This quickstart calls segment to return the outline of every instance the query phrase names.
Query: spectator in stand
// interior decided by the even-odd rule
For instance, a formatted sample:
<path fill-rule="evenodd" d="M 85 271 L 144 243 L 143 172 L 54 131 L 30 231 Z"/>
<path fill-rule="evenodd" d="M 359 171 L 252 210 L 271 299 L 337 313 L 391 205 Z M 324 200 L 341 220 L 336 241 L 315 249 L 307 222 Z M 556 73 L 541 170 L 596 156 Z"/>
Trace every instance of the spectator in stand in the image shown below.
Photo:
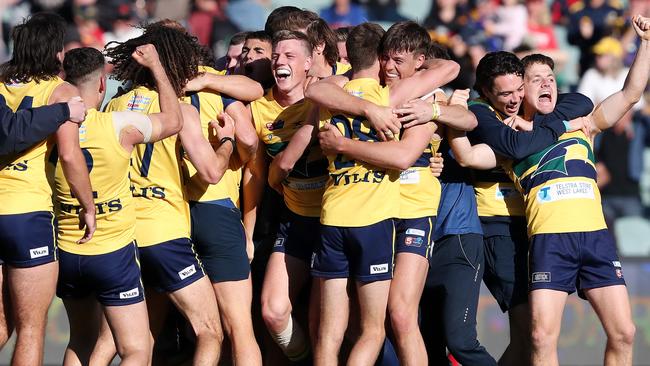
<path fill-rule="evenodd" d="M 592 47 L 599 42 L 602 38 L 613 34 L 616 27 L 620 27 L 624 25 L 624 21 L 622 17 L 622 10 L 618 7 L 611 5 L 605 0 L 585 0 L 574 3 L 569 10 L 570 12 L 568 30 L 568 42 L 580 48 L 580 75 L 583 75 L 590 66 L 593 59 Z"/>
<path fill-rule="evenodd" d="M 337 38 L 338 58 L 338 62 L 344 63 L 349 65 L 349 61 L 347 55 L 346 40 L 347 42 L 348 35 L 350 31 L 350 27 L 343 27 L 341 28 L 336 28 L 335 33 Z"/>
<path fill-rule="evenodd" d="M 502 37 L 504 39 L 503 50 L 511 51 L 520 45 L 527 31 L 527 20 L 528 16 L 526 7 L 518 0 L 501 0 L 501 5 L 496 8 L 494 19 L 486 19 L 483 24 L 485 29 L 488 33 Z"/>
<path fill-rule="evenodd" d="M 267 8 L 269 8 L 271 4 L 271 0 L 229 0 L 226 8 L 226 15 L 233 23 L 239 29 L 243 31 L 256 31 L 262 29 L 264 26 L 268 12 Z"/>
<path fill-rule="evenodd" d="M 99 14 L 99 24 L 105 29 L 104 38 L 105 44 L 112 41 L 123 42 L 139 36 L 143 33 L 141 28 L 133 26 L 139 23 L 132 0 L 112 0 L 110 1 L 103 1 L 98 4 Z"/>
<path fill-rule="evenodd" d="M 379 21 L 384 22 L 396 22 L 408 19 L 399 14 L 398 8 L 399 0 L 356 0 L 353 2 L 364 6 L 368 14 L 368 20 L 375 22 Z"/>
<path fill-rule="evenodd" d="M 334 0 L 333 4 L 326 8 L 320 10 L 320 17 L 324 19 L 333 29 L 345 27 L 355 26 L 368 20 L 368 15 L 365 9 L 361 6 L 357 4 L 353 4 L 348 0 Z"/>
<path fill-rule="evenodd" d="M 92 47 L 98 49 L 102 49 L 105 44 L 103 31 L 100 27 L 98 21 L 98 8 L 95 0 L 75 0 L 73 3 L 73 19 L 81 37 L 81 44 L 85 47 Z"/>
<path fill-rule="evenodd" d="M 552 58 L 555 63 L 555 69 L 556 75 L 562 71 L 568 59 L 567 53 L 559 48 L 551 18 L 550 10 L 545 0 L 528 0 L 526 4 L 528 13 L 527 34 L 524 40 L 523 44 L 530 47 L 532 53 L 542 53 Z M 521 55 L 517 53 L 520 58 L 527 54 Z M 636 39 L 636 33 L 633 32 Z"/>
<path fill-rule="evenodd" d="M 454 34 L 458 34 L 467 25 L 469 16 L 469 9 L 466 3 L 456 0 L 434 0 L 429 13 L 422 25 L 433 33 L 433 38 L 441 42 L 447 42 Z"/>
<path fill-rule="evenodd" d="M 226 17 L 223 11 L 223 6 L 225 6 L 226 0 L 195 0 L 193 3 L 193 9 L 188 19 L 188 28 L 198 39 L 199 43 L 205 46 L 211 46 L 213 30 L 213 24 L 217 19 L 222 21 L 226 19 Z"/>

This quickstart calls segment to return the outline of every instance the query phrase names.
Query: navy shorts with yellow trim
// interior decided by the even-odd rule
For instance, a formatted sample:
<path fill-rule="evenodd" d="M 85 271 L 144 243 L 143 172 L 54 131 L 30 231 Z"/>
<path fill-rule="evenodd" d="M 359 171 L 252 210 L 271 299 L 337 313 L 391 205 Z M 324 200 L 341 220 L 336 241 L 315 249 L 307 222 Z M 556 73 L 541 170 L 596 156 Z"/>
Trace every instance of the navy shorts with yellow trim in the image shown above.
<path fill-rule="evenodd" d="M 6 215 L 0 215 L 0 258 L 4 263 L 14 267 L 32 267 L 52 262 L 57 259 L 56 238 L 56 227 L 53 213 L 46 211 L 39 211 L 24 214 Z"/>
<path fill-rule="evenodd" d="M 193 248 L 192 242 L 187 238 L 180 238 L 153 245 L 139 248 L 142 276 L 144 283 L 147 287 L 151 286 L 155 290 L 159 292 L 173 292 L 187 286 L 200 279 L 205 275 L 202 267 Z"/>
<path fill-rule="evenodd" d="M 248 279 L 250 272 L 250 266 L 246 249 L 246 238 L 240 211 L 230 202 L 230 207 L 223 204 L 191 202 L 190 206 L 192 230 L 192 237 L 197 253 L 208 276 L 213 283 L 228 281 L 238 281 Z M 221 201 L 231 202 L 229 199 Z"/>
<path fill-rule="evenodd" d="M 307 263 L 309 263 L 311 256 L 321 239 L 320 221 L 320 217 L 308 217 L 296 214 L 285 206 L 280 222 L 272 250 L 274 252 L 281 252 L 302 260 Z"/>
<path fill-rule="evenodd" d="M 433 244 L 431 239 L 435 226 L 436 216 L 431 216 L 422 218 L 406 219 L 394 219 L 396 232 L 395 247 L 395 253 L 411 253 L 420 255 L 427 259 L 430 255 L 430 251 Z"/>
<path fill-rule="evenodd" d="M 321 225 L 321 241 L 312 257 L 311 272 L 314 277 L 327 278 L 345 278 L 352 277 L 361 282 L 370 282 L 391 279 L 393 270 L 393 257 L 395 228 L 392 219 L 387 219 L 371 225 L 362 227 L 342 227 Z"/>
<path fill-rule="evenodd" d="M 550 289 L 572 293 L 578 288 L 580 294 L 585 290 L 616 285 L 625 285 L 620 261 L 616 251 L 615 241 L 607 228 L 599 231 L 555 234 L 540 234 L 532 236 L 529 256 L 530 274 L 530 290 L 543 289 Z"/>
<path fill-rule="evenodd" d="M 144 300 L 144 291 L 142 286 L 140 269 L 138 259 L 138 250 L 134 241 L 125 247 L 109 253 L 97 255 L 82 255 L 70 253 L 63 250 L 59 251 L 59 274 L 56 293 L 61 299 L 82 298 L 93 294 L 101 304 L 107 306 L 121 306 L 134 304 Z"/>

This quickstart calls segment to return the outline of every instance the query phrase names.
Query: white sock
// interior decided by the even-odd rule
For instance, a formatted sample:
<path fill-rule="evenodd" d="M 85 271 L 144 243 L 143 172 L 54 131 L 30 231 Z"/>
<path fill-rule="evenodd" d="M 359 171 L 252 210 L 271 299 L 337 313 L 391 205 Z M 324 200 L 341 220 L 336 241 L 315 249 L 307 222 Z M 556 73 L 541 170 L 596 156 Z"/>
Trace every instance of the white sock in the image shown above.
<path fill-rule="evenodd" d="M 293 317 L 290 316 L 286 329 L 278 334 L 272 334 L 272 336 L 283 352 L 291 361 L 298 361 L 303 359 L 309 355 L 309 344 L 307 341 L 303 331 L 297 323 L 294 324 Z"/>

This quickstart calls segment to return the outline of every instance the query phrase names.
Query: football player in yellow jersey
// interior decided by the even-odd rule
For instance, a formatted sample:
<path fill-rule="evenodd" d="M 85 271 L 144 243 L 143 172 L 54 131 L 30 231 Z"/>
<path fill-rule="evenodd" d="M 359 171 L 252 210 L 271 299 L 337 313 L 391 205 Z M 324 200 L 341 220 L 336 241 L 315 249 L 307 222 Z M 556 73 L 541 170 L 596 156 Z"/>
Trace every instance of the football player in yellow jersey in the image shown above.
<path fill-rule="evenodd" d="M 129 170 L 131 152 L 136 144 L 153 142 L 177 133 L 182 125 L 179 103 L 160 62 L 154 46 L 144 45 L 137 48 L 132 56 L 153 73 L 160 95 L 161 113 L 146 115 L 133 111 L 101 113 L 97 111 L 106 93 L 105 61 L 101 52 L 93 48 L 74 49 L 66 53 L 63 65 L 67 81 L 76 86 L 89 109 L 89 113 L 80 131 L 80 143 L 90 171 L 98 214 L 98 228 L 93 238 L 82 246 L 76 244 L 73 239 L 79 234 L 78 220 L 74 214 L 79 205 L 72 195 L 58 168 L 55 176 L 57 203 L 58 236 L 60 253 L 59 277 L 56 295 L 63 299 L 70 325 L 70 339 L 63 360 L 64 365 L 88 364 L 100 360 L 91 357 L 100 329 L 100 313 L 102 309 L 112 331 L 123 364 L 145 364 L 150 362 L 151 350 L 147 309 L 145 304 L 135 239 L 135 206 L 130 189 Z"/>
<path fill-rule="evenodd" d="M 209 183 L 218 182 L 228 165 L 233 146 L 229 141 L 223 141 L 215 148 L 205 139 L 197 110 L 191 104 L 181 104 L 184 124 L 177 136 L 172 136 L 155 143 L 136 147 L 132 160 L 132 168 L 130 172 L 136 204 L 136 235 L 142 268 L 143 282 L 152 291 L 145 291 L 152 333 L 155 339 L 158 335 L 166 315 L 170 299 L 189 321 L 197 337 L 194 362 L 198 364 L 215 364 L 219 356 L 222 336 L 217 305 L 210 282 L 205 276 L 190 239 L 190 215 L 181 173 L 181 146 L 203 180 Z M 157 22 L 146 27 L 143 35 L 112 47 L 107 52 L 115 66 L 114 73 L 118 79 L 133 81 L 134 89 L 109 103 L 107 110 L 114 111 L 135 110 L 153 114 L 159 110 L 159 97 L 150 73 L 145 70 L 130 57 L 137 47 L 149 43 L 155 46 L 177 96 L 181 96 L 188 79 L 194 78 L 199 72 L 199 65 L 205 60 L 201 49 L 187 32 Z M 234 133 L 234 122 L 228 116 L 220 115 L 220 121 L 224 126 L 215 125 L 217 137 L 233 139 Z"/>
<path fill-rule="evenodd" d="M 243 74 L 260 83 L 265 90 L 271 88 L 275 82 L 271 68 L 272 44 L 272 36 L 264 31 L 248 32 L 242 51 L 241 59 L 241 67 Z"/>
<path fill-rule="evenodd" d="M 373 339 L 374 327 L 380 328 L 383 333 L 383 314 L 386 304 L 380 309 L 382 301 L 399 303 L 399 317 L 396 306 L 394 312 L 393 327 L 400 344 L 408 343 L 417 350 L 401 348 L 399 352 L 402 362 L 413 362 L 426 365 L 426 353 L 422 340 L 417 341 L 417 305 L 428 266 L 427 258 L 428 236 L 418 225 L 409 230 L 404 229 L 399 259 L 400 264 L 396 266 L 395 278 L 402 291 L 393 291 L 392 297 L 399 300 L 382 300 L 390 284 L 384 277 L 373 276 L 373 272 L 391 276 L 391 263 L 387 265 L 386 271 L 379 271 L 374 266 L 370 268 L 371 275 L 363 275 L 364 268 L 353 268 L 358 283 L 378 281 L 358 288 L 360 294 L 362 325 L 372 330 L 360 336 L 367 344 L 355 345 L 349 363 L 373 361 L 377 354 L 371 353 L 378 350 L 377 339 Z M 424 51 L 429 47 L 429 36 L 414 23 L 403 23 L 387 33 L 384 39 L 406 39 L 404 44 L 384 50 L 386 55 L 394 56 L 399 53 L 403 81 L 392 80 L 391 85 L 385 90 L 389 91 L 389 100 L 381 103 L 385 106 L 395 106 L 424 94 L 440 85 L 453 79 L 459 70 L 453 62 L 443 60 L 427 61 L 427 71 L 414 75 L 417 67 L 424 63 Z M 323 140 L 323 147 L 333 153 L 364 161 L 376 166 L 399 170 L 409 168 L 422 153 L 431 140 L 435 127 L 431 124 L 406 130 L 401 138 L 405 141 L 367 144 L 356 139 L 338 139 L 333 152 L 330 143 Z M 355 73 L 353 80 L 366 80 L 358 76 L 379 78 L 379 64 L 376 47 L 383 33 L 377 25 L 367 23 L 352 29 L 348 39 L 348 55 Z M 308 90 L 309 96 L 333 109 L 343 110 L 347 112 L 363 112 L 362 104 L 370 102 L 349 95 L 329 82 L 321 82 L 312 85 Z M 328 297 L 327 290 L 332 291 L 337 284 L 332 279 L 331 260 L 321 252 L 316 252 L 313 269 L 314 276 L 325 278 L 324 289 L 321 293 L 321 299 Z M 455 116 L 453 120 L 467 124 L 470 129 L 476 120 L 466 110 L 459 115 L 456 107 L 449 108 L 445 107 L 448 116 Z M 323 358 L 325 354 L 336 354 L 339 345 L 323 341 L 321 350 L 317 345 L 316 357 L 325 364 L 334 360 Z M 332 309 L 321 311 L 323 327 L 330 327 L 329 332 L 334 332 L 334 340 L 343 322 L 332 322 L 332 318 L 327 316 Z M 366 303 L 367 291 L 372 291 L 377 308 Z M 362 254 L 361 258 L 350 258 L 350 265 L 358 266 L 359 259 L 362 267 L 366 264 Z M 418 237 L 421 241 L 416 246 L 408 239 L 409 235 Z M 338 130 L 326 125 L 324 137 Z M 328 212 L 324 212 L 323 220 L 327 231 L 330 227 L 327 223 L 333 219 L 325 217 Z M 400 202 L 398 197 L 382 197 L 382 200 Z M 382 252 L 381 241 L 376 237 L 377 252 Z M 411 59 L 409 67 L 402 64 L 402 58 Z M 439 74 L 432 70 L 435 63 L 442 69 Z M 359 230 L 369 228 L 362 224 L 359 228 L 344 228 L 348 230 Z M 426 225 L 431 226 L 432 217 L 425 217 Z M 410 247 L 424 248 L 416 254 Z M 324 230 L 323 247 L 327 247 L 326 234 Z M 389 217 L 400 217 L 400 209 Z M 435 216 L 435 210 L 427 212 L 429 216 Z M 341 229 L 349 225 L 334 224 Z M 328 198 L 327 194 L 324 198 L 324 209 Z M 342 104 L 353 105 L 349 110 Z M 376 136 L 373 129 L 368 136 Z M 319 340 L 328 336 L 321 333 Z M 388 258 L 392 262 L 392 249 Z M 424 231 L 433 231 L 431 227 Z M 377 42 L 368 41 L 376 38 Z M 435 190 L 433 183 L 430 190 Z"/>
<path fill-rule="evenodd" d="M 66 179 L 82 207 L 78 213 L 80 226 L 86 229 L 76 240 L 82 244 L 91 239 L 95 228 L 95 209 L 88 173 L 83 155 L 79 146 L 78 125 L 67 121 L 57 130 L 56 135 L 19 154 L 2 158 L 0 176 L 0 243 L 0 258 L 6 266 L 6 279 L 17 337 L 12 359 L 12 365 L 42 365 L 43 347 L 47 310 L 54 294 L 58 268 L 55 231 L 50 180 L 52 173 L 46 163 L 55 150 L 58 154 Z M 64 20 L 55 14 L 37 13 L 15 28 L 12 34 L 14 49 L 12 59 L 3 65 L 0 71 L 0 92 L 12 110 L 34 107 L 68 101 L 71 97 L 80 96 L 77 89 L 59 78 L 63 54 Z"/>
<path fill-rule="evenodd" d="M 519 161 L 509 171 L 525 198 L 531 244 L 529 257 L 532 348 L 532 365 L 558 365 L 557 344 L 560 332 L 562 314 L 568 294 L 576 290 L 592 304 L 605 330 L 608 340 L 605 352 L 604 365 L 631 365 L 635 328 L 632 320 L 629 300 L 614 241 L 606 228 L 596 184 L 591 140 L 596 133 L 612 126 L 640 99 L 650 74 L 650 19 L 635 15 L 632 24 L 641 39 L 640 47 L 621 91 L 612 95 L 599 104 L 590 115 L 594 125 L 593 132 L 586 134 L 580 131 L 561 136 L 559 142 L 540 153 Z M 531 119 L 537 115 L 552 115 L 556 106 L 557 88 L 550 58 L 540 55 L 533 55 L 523 60 L 526 67 L 524 78 L 525 83 L 524 118 Z M 484 145 L 474 145 L 473 149 L 480 149 L 483 163 L 488 169 L 496 164 L 496 156 Z M 554 174 L 539 162 L 547 155 L 556 157 L 562 164 Z M 530 168 L 523 172 L 522 165 L 529 164 Z M 566 189 L 557 190 L 562 183 Z"/>
<path fill-rule="evenodd" d="M 280 215 L 280 224 L 267 266 L 261 296 L 262 316 L 273 338 L 290 360 L 297 361 L 305 359 L 309 354 L 309 340 L 292 314 L 292 305 L 308 281 L 308 263 L 312 248 L 318 239 L 320 207 L 324 186 L 327 179 L 325 158 L 317 147 L 305 147 L 299 154 L 304 159 L 290 176 L 286 176 L 279 189 L 284 193 L 285 206 Z M 305 35 L 299 32 L 283 30 L 275 33 L 272 44 L 273 69 L 276 85 L 263 97 L 251 103 L 250 107 L 256 130 L 261 141 L 255 159 L 252 179 L 245 191 L 245 222 L 250 238 L 255 222 L 255 212 L 266 181 L 266 156 L 275 159 L 285 154 L 284 150 L 295 135 L 305 126 L 309 126 L 313 107 L 304 98 L 304 85 L 312 58 L 311 44 Z"/>

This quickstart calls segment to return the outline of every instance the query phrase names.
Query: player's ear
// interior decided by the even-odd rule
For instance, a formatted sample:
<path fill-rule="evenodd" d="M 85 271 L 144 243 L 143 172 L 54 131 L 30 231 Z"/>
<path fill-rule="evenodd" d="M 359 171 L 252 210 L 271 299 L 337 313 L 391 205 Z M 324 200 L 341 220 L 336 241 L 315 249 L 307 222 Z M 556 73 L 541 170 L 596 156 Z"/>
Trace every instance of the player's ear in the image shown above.
<path fill-rule="evenodd" d="M 305 60 L 305 69 L 306 71 L 310 70 L 310 69 L 312 65 L 313 60 L 311 56 L 308 56 Z"/>
<path fill-rule="evenodd" d="M 99 89 L 99 93 L 102 93 L 106 91 L 106 76 L 102 73 L 100 77 Z"/>
<path fill-rule="evenodd" d="M 416 64 L 416 70 L 421 68 L 425 61 L 425 56 L 424 54 L 420 54 L 415 58 Z"/>

